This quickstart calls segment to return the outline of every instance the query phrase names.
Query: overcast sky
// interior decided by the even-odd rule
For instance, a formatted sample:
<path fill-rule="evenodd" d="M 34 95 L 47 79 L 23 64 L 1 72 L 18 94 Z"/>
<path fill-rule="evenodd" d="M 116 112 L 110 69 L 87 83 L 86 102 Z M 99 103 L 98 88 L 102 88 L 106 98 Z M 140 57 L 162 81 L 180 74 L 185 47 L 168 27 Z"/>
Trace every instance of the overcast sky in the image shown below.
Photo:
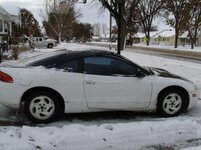
<path fill-rule="evenodd" d="M 97 1 L 92 3 L 93 0 L 87 0 L 87 3 L 85 4 L 78 4 L 76 5 L 76 9 L 80 9 L 80 10 L 83 15 L 80 19 L 81 22 L 94 24 L 95 23 L 99 22 L 101 23 L 105 23 L 109 25 L 109 14 L 107 11 L 107 10 L 103 13 L 102 14 L 100 9 L 101 7 L 100 1 L 96 0 Z M 35 17 L 40 23 L 41 25 L 42 19 L 41 14 L 41 10 L 44 9 L 44 0 L 0 0 L 0 5 L 6 6 L 7 8 L 14 9 L 13 6 L 18 6 L 22 8 L 25 8 L 32 12 Z M 159 20 L 154 22 L 155 25 L 159 26 L 159 29 L 167 29 L 168 27 L 163 23 Z"/>
<path fill-rule="evenodd" d="M 76 5 L 76 9 L 79 9 L 83 15 L 82 16 L 80 19 L 81 22 L 89 23 L 93 24 L 98 22 L 107 23 L 109 22 L 109 14 L 107 11 L 103 13 L 99 13 L 101 12 L 100 9 L 101 6 L 99 2 L 95 2 L 91 3 L 90 1 L 92 0 L 88 0 L 88 3 L 84 4 L 78 4 Z M 14 9 L 13 6 L 18 6 L 22 8 L 26 8 L 33 13 L 36 19 L 40 22 L 42 21 L 41 12 L 42 9 L 44 9 L 44 0 L 0 0 L 0 5 L 2 5 L 11 8 L 9 9 Z"/>

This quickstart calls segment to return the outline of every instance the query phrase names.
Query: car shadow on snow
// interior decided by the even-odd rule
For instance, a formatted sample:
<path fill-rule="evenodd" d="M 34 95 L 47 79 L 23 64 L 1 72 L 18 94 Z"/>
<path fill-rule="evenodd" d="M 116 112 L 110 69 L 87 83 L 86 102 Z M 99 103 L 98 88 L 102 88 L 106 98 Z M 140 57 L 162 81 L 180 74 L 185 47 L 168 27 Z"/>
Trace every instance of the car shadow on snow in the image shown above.
<path fill-rule="evenodd" d="M 160 118 L 157 114 L 153 113 L 135 113 L 131 111 L 116 111 L 104 112 L 86 113 L 66 114 L 62 116 L 55 121 L 51 123 L 47 124 L 37 124 L 30 121 L 28 119 L 24 113 L 23 109 L 19 111 L 5 107 L 5 108 L 1 106 L 0 109 L 0 126 L 21 126 L 25 125 L 30 126 L 44 126 L 48 125 L 53 126 L 67 125 L 71 124 L 80 123 L 86 125 L 90 125 L 94 124 L 98 125 L 106 123 L 126 123 L 136 121 L 160 120 L 163 118 Z"/>
<path fill-rule="evenodd" d="M 127 111 L 114 111 L 104 112 L 86 113 L 66 114 L 59 118 L 55 121 L 51 123 L 47 124 L 36 124 L 28 120 L 28 119 L 24 113 L 24 110 L 17 111 L 13 109 L 0 105 L 0 126 L 21 126 L 25 125 L 30 126 L 47 126 L 45 125 L 52 126 L 60 126 L 73 124 L 94 125 L 108 124 L 117 123 L 128 123 L 132 122 L 151 121 L 164 121 L 168 119 L 166 118 L 160 117 L 158 114 L 154 113 L 146 113 Z M 178 117 L 178 119 L 186 118 L 187 117 L 191 118 L 192 117 L 200 116 L 201 112 L 200 108 L 201 106 L 199 106 L 187 111 Z M 201 102 L 197 104 L 201 105 Z"/>

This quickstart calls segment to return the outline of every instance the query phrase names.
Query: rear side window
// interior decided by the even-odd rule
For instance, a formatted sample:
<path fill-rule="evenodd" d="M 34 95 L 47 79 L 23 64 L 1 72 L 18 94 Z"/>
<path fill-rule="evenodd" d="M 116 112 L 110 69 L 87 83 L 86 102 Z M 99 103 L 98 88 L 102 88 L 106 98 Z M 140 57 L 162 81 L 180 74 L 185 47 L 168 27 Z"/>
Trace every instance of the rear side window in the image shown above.
<path fill-rule="evenodd" d="M 40 58 L 39 56 L 38 60 L 36 57 L 34 61 L 34 59 L 29 62 L 27 62 L 27 66 L 43 66 L 49 68 L 55 67 L 62 59 L 66 58 L 66 54 L 58 54 L 60 55 L 55 55 L 47 57 L 42 57 Z"/>
<path fill-rule="evenodd" d="M 59 67 L 56 68 L 61 69 L 62 69 L 66 72 L 70 72 L 81 73 L 82 71 L 81 60 L 79 59 L 73 59 L 75 60 L 71 60 L 63 63 L 57 66 Z"/>

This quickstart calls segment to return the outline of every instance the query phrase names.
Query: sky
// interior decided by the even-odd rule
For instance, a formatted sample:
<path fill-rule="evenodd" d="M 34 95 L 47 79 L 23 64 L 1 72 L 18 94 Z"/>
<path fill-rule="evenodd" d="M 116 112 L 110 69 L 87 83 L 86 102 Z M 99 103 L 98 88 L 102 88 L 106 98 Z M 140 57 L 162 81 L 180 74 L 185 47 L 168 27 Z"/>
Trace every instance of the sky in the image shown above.
<path fill-rule="evenodd" d="M 96 23 L 106 23 L 109 27 L 109 14 L 107 10 L 105 12 L 101 13 L 101 5 L 99 1 L 97 0 L 87 0 L 87 3 L 85 4 L 76 4 L 76 9 L 80 10 L 81 14 L 82 12 L 82 16 L 83 17 L 79 18 L 80 22 L 89 23 L 93 24 Z M 32 12 L 35 18 L 39 21 L 40 25 L 42 25 L 42 22 L 43 18 L 41 12 L 44 8 L 44 0 L 0 0 L 0 5 L 5 6 L 10 9 L 14 9 L 13 7 L 19 6 L 19 7 L 28 9 L 28 10 Z M 159 26 L 159 30 L 169 28 L 160 20 L 154 22 L 155 25 Z M 91 2 L 94 1 L 96 2 Z"/>
<path fill-rule="evenodd" d="M 89 1 L 85 4 L 76 4 L 76 9 L 79 9 L 82 14 L 82 17 L 79 19 L 81 22 L 94 24 L 95 23 L 99 22 L 106 23 L 109 25 L 109 14 L 107 11 L 103 13 L 101 13 L 100 8 L 101 6 L 99 2 L 90 2 L 93 0 L 87 0 Z M 0 5 L 2 5 L 8 7 L 12 9 L 12 6 L 18 6 L 22 8 L 26 8 L 31 11 L 37 20 L 41 23 L 43 19 L 42 20 L 41 14 L 41 10 L 45 9 L 44 8 L 44 0 L 0 0 Z"/>

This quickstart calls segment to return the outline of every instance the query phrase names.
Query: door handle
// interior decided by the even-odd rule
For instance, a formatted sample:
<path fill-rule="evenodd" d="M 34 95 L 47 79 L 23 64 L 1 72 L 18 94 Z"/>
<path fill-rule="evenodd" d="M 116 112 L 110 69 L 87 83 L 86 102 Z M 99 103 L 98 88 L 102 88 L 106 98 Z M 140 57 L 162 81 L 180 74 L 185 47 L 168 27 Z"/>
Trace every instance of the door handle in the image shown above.
<path fill-rule="evenodd" d="M 92 85 L 96 84 L 95 83 L 95 82 L 91 80 L 88 80 L 84 82 L 87 84 Z"/>

